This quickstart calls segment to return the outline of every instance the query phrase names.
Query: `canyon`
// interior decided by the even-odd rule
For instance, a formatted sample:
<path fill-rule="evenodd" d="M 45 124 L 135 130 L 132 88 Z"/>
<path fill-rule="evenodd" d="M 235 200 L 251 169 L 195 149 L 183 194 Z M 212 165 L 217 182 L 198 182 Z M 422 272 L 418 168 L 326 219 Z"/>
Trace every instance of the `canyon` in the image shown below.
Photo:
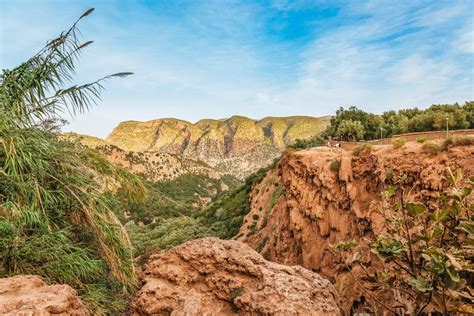
<path fill-rule="evenodd" d="M 444 177 L 447 168 L 461 170 L 465 176 L 474 174 L 474 145 L 458 146 L 433 154 L 424 151 L 422 143 L 410 142 L 397 149 L 392 145 L 374 146 L 373 150 L 356 154 L 354 152 L 335 148 L 318 148 L 298 151 L 283 158 L 252 191 L 250 210 L 236 239 L 248 244 L 263 255 L 267 260 L 289 265 L 299 265 L 316 272 L 331 280 L 342 299 L 345 311 L 354 310 L 368 298 L 352 276 L 364 278 L 366 272 L 354 264 L 353 272 L 348 271 L 339 254 L 333 251 L 333 246 L 342 241 L 357 240 L 362 250 L 354 260 L 361 261 L 368 270 L 381 268 L 376 266 L 377 258 L 369 249 L 368 242 L 373 237 L 384 233 L 383 215 L 380 211 L 381 195 L 398 176 L 407 175 L 406 185 L 410 192 L 410 200 L 423 202 L 429 204 L 435 202 L 438 195 L 448 184 Z M 382 309 L 371 312 L 383 313 Z"/>

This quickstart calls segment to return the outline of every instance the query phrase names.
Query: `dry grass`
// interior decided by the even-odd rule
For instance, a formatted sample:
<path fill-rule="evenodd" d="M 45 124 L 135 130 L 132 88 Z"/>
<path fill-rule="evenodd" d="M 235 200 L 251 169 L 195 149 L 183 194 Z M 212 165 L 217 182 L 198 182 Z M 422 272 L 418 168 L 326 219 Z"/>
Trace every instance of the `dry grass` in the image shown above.
<path fill-rule="evenodd" d="M 426 142 L 427 140 L 428 139 L 424 136 L 418 136 L 416 139 L 416 140 L 418 143 L 422 143 L 422 144 Z"/>
<path fill-rule="evenodd" d="M 474 145 L 474 136 L 453 136 L 455 137 L 450 137 L 445 140 L 442 147 L 446 148 L 460 146 L 467 146 Z"/>
<path fill-rule="evenodd" d="M 373 149 L 373 145 L 368 143 L 367 143 L 360 145 L 354 148 L 353 150 L 353 154 L 355 155 L 359 155 L 362 153 L 370 153 Z"/>
<path fill-rule="evenodd" d="M 404 146 L 407 140 L 404 138 L 397 138 L 392 140 L 393 148 L 396 149 L 400 148 Z"/>
<path fill-rule="evenodd" d="M 428 141 L 429 142 L 425 142 L 422 147 L 423 151 L 431 155 L 434 155 L 438 153 L 442 150 L 442 146 L 436 143 Z"/>

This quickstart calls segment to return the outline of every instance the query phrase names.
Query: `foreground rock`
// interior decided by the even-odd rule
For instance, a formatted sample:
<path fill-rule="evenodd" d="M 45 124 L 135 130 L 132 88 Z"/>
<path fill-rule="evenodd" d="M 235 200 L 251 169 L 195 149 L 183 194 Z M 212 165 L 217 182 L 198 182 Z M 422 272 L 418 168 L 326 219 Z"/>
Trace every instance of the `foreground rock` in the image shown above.
<path fill-rule="evenodd" d="M 18 276 L 0 279 L 0 315 L 48 315 L 52 314 L 57 315 L 90 315 L 89 311 L 81 301 L 74 289 L 67 285 L 47 285 L 41 277 L 33 275 L 20 275 Z"/>
<path fill-rule="evenodd" d="M 277 264 L 265 260 L 248 246 L 237 241 L 221 240 L 214 238 L 204 238 L 188 242 L 167 252 L 152 256 L 144 270 L 144 284 L 132 304 L 132 315 L 154 314 L 199 315 L 230 315 L 234 314 L 247 315 L 339 315 L 338 299 L 333 286 L 317 274 L 298 266 L 290 267 Z"/>

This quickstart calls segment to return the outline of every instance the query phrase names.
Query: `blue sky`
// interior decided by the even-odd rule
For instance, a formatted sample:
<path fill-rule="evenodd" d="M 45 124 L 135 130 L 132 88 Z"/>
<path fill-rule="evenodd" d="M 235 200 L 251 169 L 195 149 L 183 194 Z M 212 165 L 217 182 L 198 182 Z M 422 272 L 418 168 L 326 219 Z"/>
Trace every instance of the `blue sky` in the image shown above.
<path fill-rule="evenodd" d="M 90 6 L 97 9 L 80 24 L 84 39 L 96 41 L 83 55 L 78 70 L 77 82 L 82 83 L 116 71 L 131 71 L 136 74 L 128 78 L 109 81 L 101 103 L 90 112 L 73 119 L 66 129 L 88 134 L 105 137 L 118 122 L 125 120 L 147 120 L 164 117 L 174 117 L 194 121 L 204 118 L 222 118 L 237 114 L 259 119 L 266 116 L 306 115 L 319 116 L 333 114 L 338 107 L 355 105 L 366 110 L 379 113 L 385 110 L 414 106 L 425 107 L 433 103 L 463 102 L 474 99 L 473 83 L 474 71 L 474 1 L 323 1 L 211 1 L 120 1 L 0 0 L 0 64 L 2 68 L 14 67 L 39 50 L 46 41 L 65 29 Z"/>

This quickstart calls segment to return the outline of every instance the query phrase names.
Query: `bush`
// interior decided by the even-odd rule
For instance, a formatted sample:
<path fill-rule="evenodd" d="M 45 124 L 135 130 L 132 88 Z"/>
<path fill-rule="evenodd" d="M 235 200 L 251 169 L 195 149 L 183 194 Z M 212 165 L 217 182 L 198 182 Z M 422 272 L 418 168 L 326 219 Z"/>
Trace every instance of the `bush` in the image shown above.
<path fill-rule="evenodd" d="M 431 155 L 434 155 L 438 153 L 442 150 L 442 148 L 439 144 L 432 142 L 425 142 L 422 147 L 423 151 Z"/>
<path fill-rule="evenodd" d="M 416 140 L 417 142 L 422 144 L 426 142 L 427 138 L 424 136 L 417 136 Z"/>
<path fill-rule="evenodd" d="M 453 136 L 455 137 L 450 137 L 445 140 L 443 144 L 443 147 L 446 148 L 460 146 L 467 146 L 474 145 L 474 136 Z"/>
<path fill-rule="evenodd" d="M 365 143 L 363 144 L 358 146 L 353 149 L 353 154 L 357 156 L 363 153 L 370 153 L 373 149 L 373 145 L 369 143 Z"/>
<path fill-rule="evenodd" d="M 330 170 L 335 172 L 340 170 L 341 165 L 341 161 L 339 160 L 333 160 L 332 162 L 331 160 L 330 166 Z"/>
<path fill-rule="evenodd" d="M 324 140 L 319 136 L 316 136 L 311 138 L 305 139 L 296 139 L 294 143 L 293 144 L 289 146 L 289 148 L 298 149 L 305 149 L 320 146 L 324 144 Z"/>
<path fill-rule="evenodd" d="M 472 245 L 474 241 L 474 224 L 470 200 L 474 185 L 474 176 L 471 176 L 464 182 L 460 170 L 454 173 L 448 167 L 445 179 L 449 186 L 434 203 L 427 204 L 411 201 L 406 193 L 407 187 L 406 176 L 399 177 L 395 185 L 382 192 L 382 206 L 384 217 L 385 232 L 373 238 L 370 247 L 383 263 L 379 271 L 373 274 L 364 267 L 366 275 L 360 278 L 367 283 L 363 286 L 370 298 L 375 299 L 366 289 L 385 289 L 399 293 L 391 297 L 393 301 L 380 297 L 374 301 L 386 310 L 398 315 L 410 314 L 415 315 L 433 314 L 438 315 L 472 315 L 474 311 L 472 303 L 471 288 L 474 273 L 472 269 L 474 262 L 472 254 Z M 360 257 L 357 251 L 367 251 L 363 248 L 357 249 L 357 241 L 342 241 L 332 248 L 341 254 L 345 262 L 349 259 L 352 266 L 364 264 L 353 259 Z M 346 268 L 351 269 L 346 262 Z"/>
<path fill-rule="evenodd" d="M 403 147 L 406 142 L 406 139 L 404 138 L 397 138 L 392 140 L 393 147 L 396 149 Z"/>

